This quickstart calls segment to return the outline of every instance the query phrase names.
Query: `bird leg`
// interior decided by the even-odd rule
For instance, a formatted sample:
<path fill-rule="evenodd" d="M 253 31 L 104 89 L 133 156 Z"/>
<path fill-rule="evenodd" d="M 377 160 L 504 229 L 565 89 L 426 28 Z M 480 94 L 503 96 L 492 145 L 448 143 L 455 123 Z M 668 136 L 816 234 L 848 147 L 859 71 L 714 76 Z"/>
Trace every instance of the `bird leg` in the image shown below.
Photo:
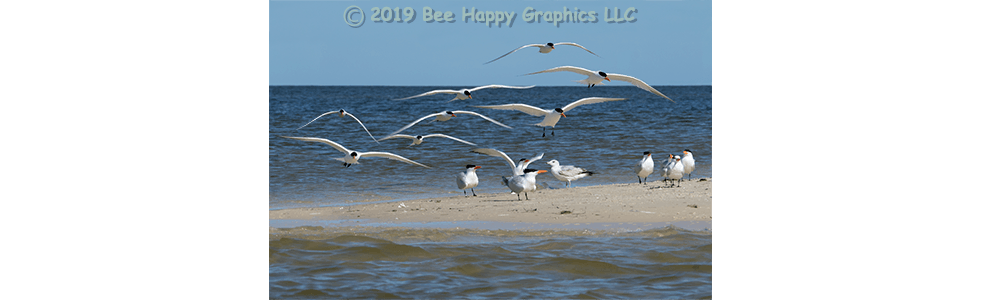
<path fill-rule="evenodd" d="M 528 197 L 527 192 L 525 193 L 526 199 L 526 200 L 530 200 Z"/>
<path fill-rule="evenodd" d="M 638 176 L 639 184 L 643 183 L 642 182 L 641 178 L 642 177 Z"/>
<path fill-rule="evenodd" d="M 476 193 L 474 193 L 474 189 L 472 187 L 472 192 L 473 196 L 476 196 Z M 466 192 L 465 190 L 465 194 L 466 196 Z"/>
<path fill-rule="evenodd" d="M 543 132 L 542 137 L 543 137 L 547 136 L 545 134 L 545 130 L 546 130 L 544 126 L 543 128 Z"/>
<path fill-rule="evenodd" d="M 517 193 L 516 193 L 518 196 L 519 201 L 521 201 L 521 194 Z"/>
<path fill-rule="evenodd" d="M 466 188 L 463 192 L 466 198 Z"/>

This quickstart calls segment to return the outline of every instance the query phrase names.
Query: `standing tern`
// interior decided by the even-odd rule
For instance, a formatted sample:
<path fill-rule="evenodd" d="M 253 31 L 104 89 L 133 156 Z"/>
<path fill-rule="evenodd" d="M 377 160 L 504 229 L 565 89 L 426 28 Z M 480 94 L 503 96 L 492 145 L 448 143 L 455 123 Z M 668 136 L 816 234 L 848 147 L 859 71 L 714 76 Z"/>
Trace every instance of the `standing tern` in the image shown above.
<path fill-rule="evenodd" d="M 534 85 L 530 86 L 523 87 L 515 86 L 499 85 L 495 84 L 496 85 L 487 85 L 468 89 L 454 90 L 435 90 L 431 91 L 421 94 L 405 98 L 395 99 L 393 100 L 405 100 L 420 97 L 438 94 L 454 94 L 456 97 L 447 102 L 449 102 L 457 100 L 461 100 L 472 99 L 472 92 L 487 88 L 498 88 L 521 89 L 526 89 L 534 87 Z"/>
<path fill-rule="evenodd" d="M 663 177 L 663 182 L 667 182 L 668 173 L 669 171 L 672 167 L 672 163 L 674 163 L 675 154 L 669 154 L 667 159 L 661 161 L 660 164 L 660 176 Z"/>
<path fill-rule="evenodd" d="M 665 172 L 666 174 L 666 178 L 672 182 L 672 186 L 675 186 L 674 180 L 678 180 L 678 186 L 680 187 L 681 180 L 683 176 L 684 171 L 684 167 L 679 156 L 675 155 L 673 161 Z"/>
<path fill-rule="evenodd" d="M 476 194 L 473 189 L 478 185 L 479 181 L 476 170 L 481 168 L 481 166 L 467 165 L 465 172 L 458 173 L 456 176 L 456 183 L 459 189 L 464 189 L 464 194 L 466 197 L 466 189 L 470 188 L 474 197 Z"/>
<path fill-rule="evenodd" d="M 559 181 L 564 181 L 567 187 L 571 187 L 571 181 L 579 179 L 593 174 L 594 173 L 581 168 L 570 165 L 561 166 L 557 160 L 550 160 L 547 164 L 551 165 L 550 171 Z"/>
<path fill-rule="evenodd" d="M 684 169 L 684 174 L 689 175 L 689 179 L 691 182 L 691 174 L 695 168 L 695 161 L 691 151 L 687 149 L 683 150 L 684 155 L 681 159 Z"/>
<path fill-rule="evenodd" d="M 542 44 L 530 44 L 522 46 L 511 51 L 495 59 L 485 63 L 488 64 L 502 58 L 519 50 L 524 48 L 533 47 L 538 47 L 540 53 L 549 53 L 554 50 L 556 45 L 569 45 L 573 46 L 578 47 L 596 56 L 601 57 L 593 52 L 578 44 L 570 42 L 566 42 L 554 43 L 556 44 L 550 42 L 544 45 Z"/>
<path fill-rule="evenodd" d="M 447 121 L 456 116 L 456 114 L 465 114 L 478 116 L 495 124 L 509 129 L 513 128 L 506 125 L 485 116 L 478 113 L 467 111 L 445 111 L 431 114 L 423 117 L 405 126 L 394 132 L 389 134 L 390 137 L 409 128 L 425 119 L 432 117 L 437 117 L 432 121 Z"/>
<path fill-rule="evenodd" d="M 380 141 L 395 138 L 408 138 L 413 140 L 409 146 L 418 145 L 422 143 L 424 138 L 435 137 L 439 137 L 446 138 L 463 143 L 470 145 L 475 146 L 476 144 L 457 138 L 450 136 L 442 134 L 437 134 L 421 135 L 413 136 L 401 134 L 394 134 L 396 135 L 391 135 L 379 140 Z"/>
<path fill-rule="evenodd" d="M 646 186 L 646 181 L 648 176 L 654 172 L 654 163 L 649 152 L 643 152 L 643 158 L 633 167 L 633 171 L 637 174 L 639 180 L 639 184 L 643 183 L 642 182 L 641 178 L 644 178 L 644 183 Z"/>
<path fill-rule="evenodd" d="M 385 152 L 359 152 L 350 150 L 339 144 L 328 139 L 308 137 L 298 137 L 280 136 L 280 137 L 305 141 L 326 143 L 346 155 L 340 158 L 334 158 L 337 160 L 344 162 L 345 169 L 346 168 L 354 164 L 359 164 L 358 160 L 363 157 L 381 157 L 404 162 L 428 168 L 430 167 L 391 153 Z"/>
<path fill-rule="evenodd" d="M 535 178 L 537 174 L 548 172 L 547 170 L 525 169 L 523 171 L 523 175 L 517 175 L 510 178 L 507 182 L 508 187 L 519 196 L 519 201 L 521 201 L 521 193 L 525 193 L 526 196 L 526 200 L 529 200 L 527 193 L 531 191 L 535 191 L 536 187 L 536 182 Z"/>
<path fill-rule="evenodd" d="M 348 116 L 352 118 L 358 122 L 368 133 L 372 139 L 379 143 L 370 132 L 358 118 L 342 109 L 341 110 L 328 112 L 320 115 L 301 127 L 297 128 L 297 130 L 301 129 L 305 127 L 315 121 L 321 117 L 332 114 L 338 113 L 341 118 Z"/>
<path fill-rule="evenodd" d="M 627 100 L 624 98 L 614 98 L 592 97 L 583 98 L 568 104 L 561 108 L 556 108 L 552 110 L 547 110 L 530 105 L 517 103 L 500 105 L 480 106 L 474 106 L 472 107 L 501 110 L 516 110 L 534 116 L 545 116 L 542 122 L 532 125 L 543 127 L 543 137 L 545 137 L 545 131 L 546 127 L 552 127 L 553 131 L 552 135 L 554 135 L 554 128 L 562 116 L 566 118 L 565 112 L 581 105 L 613 101 Z"/>
<path fill-rule="evenodd" d="M 673 102 L 674 101 L 644 82 L 634 77 L 626 75 L 610 73 L 606 73 L 601 71 L 595 71 L 573 66 L 563 66 L 545 70 L 526 74 L 524 75 L 529 75 L 552 72 L 566 71 L 589 76 L 586 79 L 575 81 L 580 83 L 587 84 L 589 88 L 598 84 L 603 84 L 603 79 L 608 81 L 615 80 L 629 82 L 637 87 L 663 97 Z"/>

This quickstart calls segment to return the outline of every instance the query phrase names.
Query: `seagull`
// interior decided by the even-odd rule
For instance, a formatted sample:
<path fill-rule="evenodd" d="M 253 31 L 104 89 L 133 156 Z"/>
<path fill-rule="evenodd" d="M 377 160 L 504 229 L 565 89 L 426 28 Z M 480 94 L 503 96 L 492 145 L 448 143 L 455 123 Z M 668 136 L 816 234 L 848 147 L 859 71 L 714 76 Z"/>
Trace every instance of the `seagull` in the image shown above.
<path fill-rule="evenodd" d="M 561 108 L 556 108 L 552 110 L 547 110 L 530 105 L 517 103 L 500 105 L 480 106 L 474 106 L 472 107 L 501 110 L 517 110 L 533 116 L 544 116 L 543 121 L 532 125 L 543 127 L 543 137 L 545 137 L 545 131 L 546 127 L 552 127 L 553 131 L 552 135 L 554 135 L 554 128 L 562 116 L 566 118 L 565 112 L 581 105 L 613 101 L 627 100 L 625 98 L 614 98 L 592 97 L 583 98 L 568 104 Z"/>
<path fill-rule="evenodd" d="M 676 155 L 675 155 L 672 161 L 667 168 L 668 169 L 663 169 L 663 173 L 666 178 L 672 181 L 672 186 L 675 186 L 674 180 L 679 180 L 679 187 L 681 182 L 684 171 L 684 167 L 681 161 L 681 157 Z"/>
<path fill-rule="evenodd" d="M 491 61 L 484 63 L 488 64 L 504 57 L 521 49 L 531 47 L 538 47 L 540 53 L 549 53 L 554 50 L 556 45 L 569 45 L 578 47 L 590 53 L 599 57 L 600 56 L 580 45 L 575 43 L 569 42 L 551 43 L 551 42 L 544 45 L 542 44 L 530 44 L 522 46 L 511 51 Z"/>
<path fill-rule="evenodd" d="M 451 99 L 449 102 L 457 100 L 461 100 L 472 99 L 472 92 L 487 88 L 498 88 L 521 89 L 526 89 L 534 87 L 534 85 L 524 87 L 516 86 L 498 85 L 494 85 L 487 85 L 473 88 L 469 89 L 453 90 L 435 90 L 431 91 L 421 94 L 405 98 L 395 99 L 393 100 L 405 100 L 413 98 L 432 95 L 439 94 L 454 94 L 455 98 Z"/>
<path fill-rule="evenodd" d="M 589 88 L 598 84 L 603 84 L 603 80 L 612 81 L 610 80 L 615 80 L 628 82 L 642 89 L 663 97 L 673 102 L 674 101 L 644 82 L 632 76 L 611 73 L 607 73 L 600 71 L 594 71 L 578 67 L 570 66 L 563 66 L 545 70 L 526 74 L 524 75 L 529 75 L 552 72 L 566 71 L 588 76 L 588 78 L 581 80 L 575 82 L 587 84 Z"/>
<path fill-rule="evenodd" d="M 644 179 L 644 183 L 646 186 L 646 181 L 648 176 L 654 172 L 654 163 L 649 152 L 643 152 L 643 158 L 633 167 L 633 171 L 638 175 L 640 185 L 642 182 L 642 176 Z"/>
<path fill-rule="evenodd" d="M 366 131 L 370 136 L 374 140 L 378 143 L 378 142 L 370 132 L 358 118 L 342 109 L 341 109 L 337 111 L 333 111 L 322 114 L 319 116 L 315 118 L 306 124 L 298 128 L 297 130 L 301 129 L 305 127 L 311 123 L 315 121 L 321 117 L 332 114 L 338 113 L 340 117 L 342 117 L 349 116 L 357 121 Z"/>
<path fill-rule="evenodd" d="M 476 170 L 481 168 L 481 166 L 467 165 L 465 172 L 458 173 L 456 176 L 456 183 L 459 189 L 464 189 L 464 194 L 466 197 L 466 189 L 471 188 L 473 196 L 477 196 L 473 189 L 475 187 L 478 185 L 479 181 Z"/>
<path fill-rule="evenodd" d="M 451 139 L 456 141 L 470 145 L 475 146 L 476 144 L 466 141 L 450 136 L 442 134 L 430 134 L 425 136 L 421 135 L 413 136 L 401 134 L 394 134 L 396 135 L 391 135 L 379 140 L 380 141 L 395 138 L 408 138 L 413 140 L 409 146 L 418 145 L 422 143 L 424 138 L 435 137 L 439 137 Z"/>
<path fill-rule="evenodd" d="M 431 114 L 423 117 L 409 124 L 388 135 L 392 136 L 411 127 L 416 124 L 425 119 L 432 117 L 437 117 L 432 121 L 447 121 L 456 116 L 456 114 L 465 114 L 478 116 L 495 124 L 509 129 L 513 128 L 506 125 L 485 116 L 478 113 L 467 111 L 445 111 Z"/>
<path fill-rule="evenodd" d="M 526 197 L 526 200 L 529 200 L 527 193 L 531 191 L 535 191 L 536 185 L 535 178 L 537 174 L 548 172 L 547 170 L 525 169 L 523 171 L 523 175 L 517 175 L 510 178 L 507 182 L 508 187 L 514 192 L 518 195 L 520 202 L 521 200 L 521 193 L 525 193 Z"/>
<path fill-rule="evenodd" d="M 551 166 L 550 170 L 553 175 L 559 180 L 565 182 L 567 187 L 571 187 L 571 181 L 579 179 L 593 174 L 593 172 L 588 171 L 584 169 L 570 165 L 563 166 L 559 164 L 558 160 L 551 160 L 546 163 Z"/>
<path fill-rule="evenodd" d="M 691 180 L 691 173 L 694 171 L 695 167 L 695 161 L 694 159 L 691 151 L 687 149 L 683 150 L 684 155 L 681 159 L 681 163 L 683 164 L 684 169 L 684 173 L 689 175 L 689 180 Z"/>
<path fill-rule="evenodd" d="M 314 142 L 321 142 L 329 145 L 346 155 L 346 156 L 334 159 L 344 162 L 345 169 L 346 168 L 354 164 L 359 164 L 358 160 L 362 157 L 381 157 L 400 161 L 428 168 L 430 167 L 391 153 L 385 152 L 362 152 L 360 153 L 356 151 L 350 150 L 339 144 L 328 139 L 309 137 L 298 137 L 280 136 L 280 137 L 305 141 Z"/>

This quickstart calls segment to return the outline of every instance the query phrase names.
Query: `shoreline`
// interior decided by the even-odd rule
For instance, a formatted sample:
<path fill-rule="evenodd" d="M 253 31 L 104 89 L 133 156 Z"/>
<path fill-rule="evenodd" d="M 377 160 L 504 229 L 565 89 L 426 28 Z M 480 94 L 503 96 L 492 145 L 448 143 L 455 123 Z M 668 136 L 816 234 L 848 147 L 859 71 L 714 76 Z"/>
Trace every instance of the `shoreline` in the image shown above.
<path fill-rule="evenodd" d="M 698 178 L 691 181 L 683 181 L 680 187 L 667 187 L 660 181 L 654 181 L 645 185 L 635 184 L 614 184 L 540 190 L 529 194 L 532 200 L 519 200 L 515 194 L 503 192 L 470 196 L 452 196 L 379 203 L 351 203 L 340 206 L 308 208 L 289 208 L 269 211 L 270 223 L 288 224 L 291 219 L 297 224 L 311 224 L 320 223 L 329 226 L 374 226 L 383 225 L 422 227 L 417 224 L 461 222 L 462 227 L 478 222 L 524 223 L 561 225 L 565 224 L 656 223 L 691 221 L 712 223 L 712 178 Z"/>

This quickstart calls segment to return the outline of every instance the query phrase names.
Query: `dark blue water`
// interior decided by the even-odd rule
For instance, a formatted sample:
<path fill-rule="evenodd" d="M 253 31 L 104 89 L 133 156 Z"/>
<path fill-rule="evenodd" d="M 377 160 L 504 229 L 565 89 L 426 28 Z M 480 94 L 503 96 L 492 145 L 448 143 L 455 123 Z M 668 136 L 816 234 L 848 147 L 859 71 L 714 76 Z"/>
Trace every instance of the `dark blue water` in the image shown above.
<path fill-rule="evenodd" d="M 502 159 L 469 152 L 474 147 L 446 139 L 432 138 L 410 148 L 408 139 L 394 139 L 375 143 L 353 119 L 331 116 L 320 119 L 302 129 L 297 129 L 322 113 L 343 109 L 357 116 L 378 139 L 423 116 L 444 110 L 465 110 L 477 112 L 513 127 L 511 131 L 474 116 L 463 115 L 446 122 L 424 121 L 401 133 L 410 135 L 442 133 L 473 142 L 484 148 L 495 148 L 508 154 L 514 160 L 545 152 L 543 159 L 532 164 L 529 168 L 548 169 L 547 161 L 553 159 L 588 169 L 597 174 L 574 182 L 576 186 L 637 182 L 631 168 L 648 150 L 658 159 L 690 149 L 698 164 L 692 178 L 712 176 L 712 86 L 654 86 L 673 99 L 675 103 L 632 86 L 602 86 L 591 88 L 583 86 L 539 87 L 524 90 L 486 89 L 474 93 L 475 99 L 446 103 L 452 96 L 442 95 L 395 101 L 389 99 L 408 97 L 435 89 L 458 89 L 470 87 L 316 86 L 270 86 L 269 91 L 269 196 L 271 209 L 332 205 L 351 201 L 407 199 L 460 194 L 452 177 L 469 164 L 482 165 L 478 173 L 482 183 L 475 189 L 478 194 L 510 191 L 498 183 L 499 176 L 511 174 Z M 629 100 L 586 105 L 568 111 L 555 127 L 555 134 L 543 138 L 541 128 L 528 125 L 540 122 L 542 118 L 518 112 L 474 108 L 469 106 L 523 103 L 548 109 L 557 108 L 584 97 L 617 97 Z M 382 158 L 363 158 L 358 165 L 344 169 L 342 162 L 331 159 L 344 155 L 326 144 L 280 138 L 281 135 L 325 138 L 339 143 L 352 150 L 390 152 L 432 167 L 428 169 Z M 548 188 L 562 187 L 562 183 L 548 174 L 542 174 L 537 181 Z M 653 175 L 648 181 L 661 179 Z"/>

